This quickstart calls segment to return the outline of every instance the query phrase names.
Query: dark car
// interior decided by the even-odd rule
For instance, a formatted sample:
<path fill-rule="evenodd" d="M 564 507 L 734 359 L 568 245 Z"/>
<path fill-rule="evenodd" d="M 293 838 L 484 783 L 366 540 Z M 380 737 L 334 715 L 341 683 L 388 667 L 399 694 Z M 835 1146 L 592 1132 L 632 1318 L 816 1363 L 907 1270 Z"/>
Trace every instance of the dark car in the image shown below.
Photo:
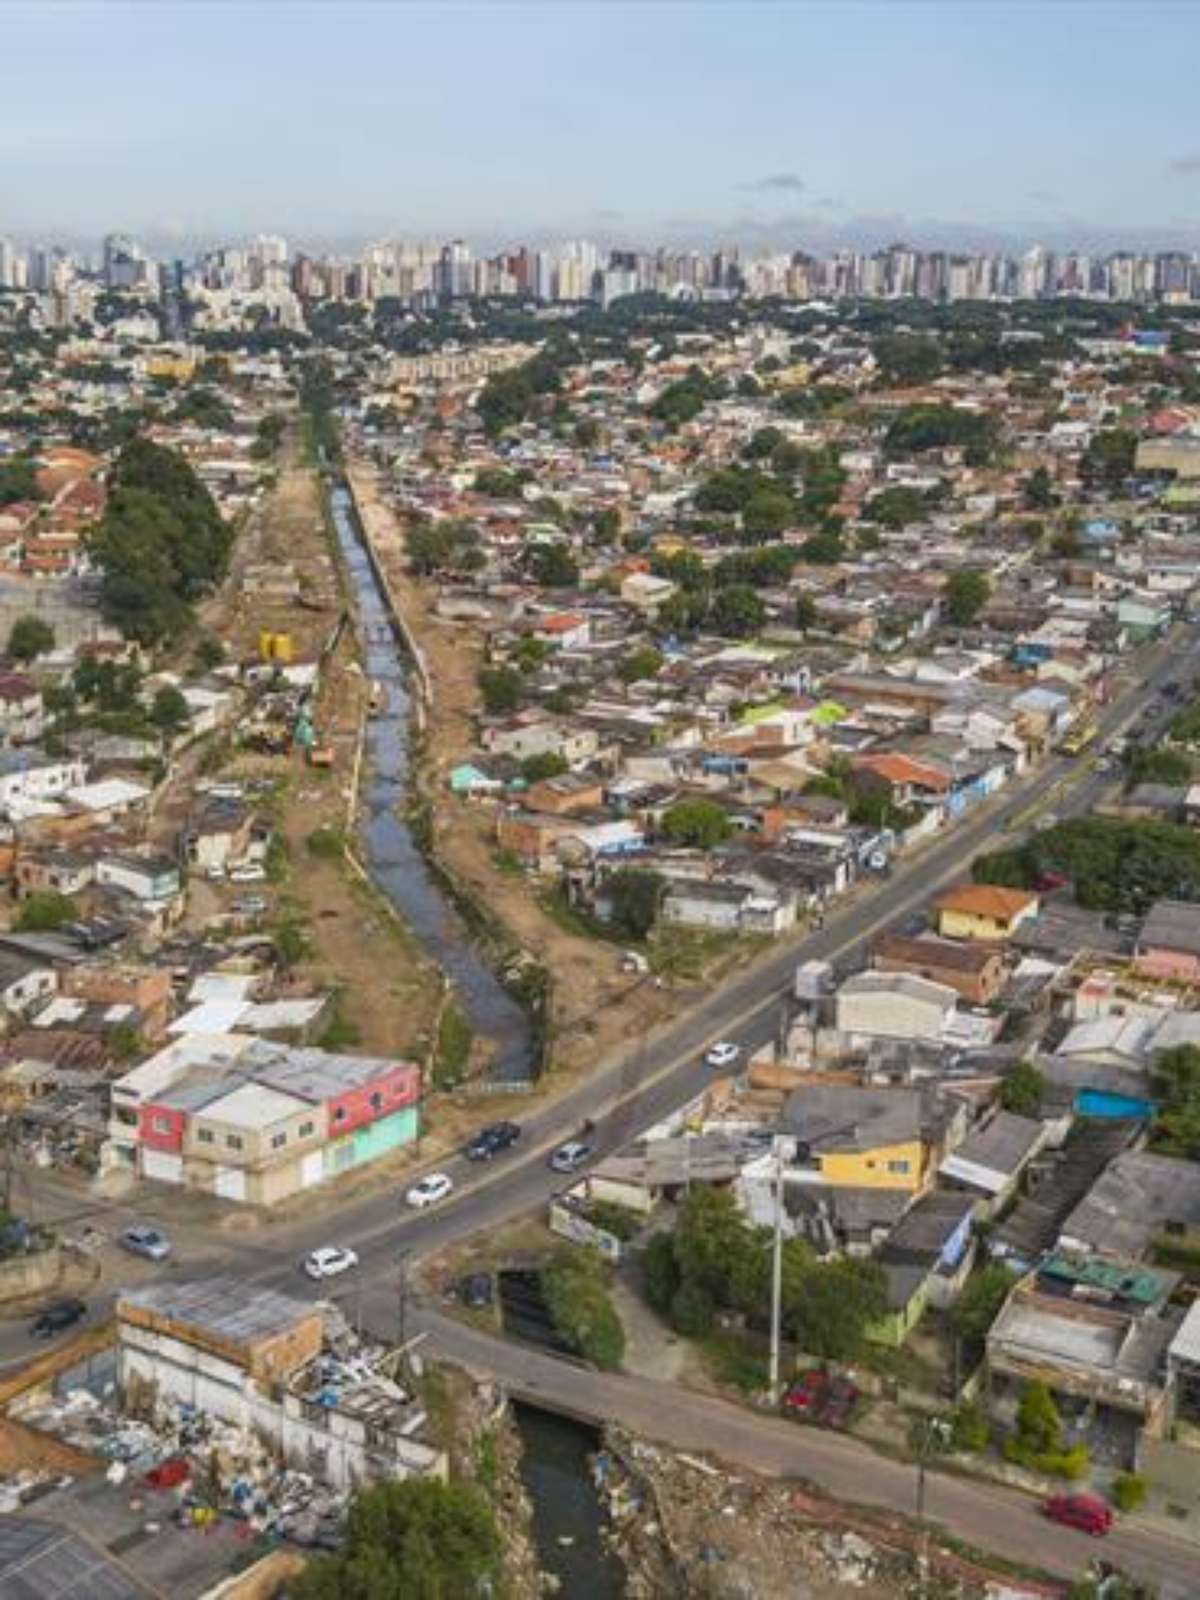
<path fill-rule="evenodd" d="M 492 1274 L 485 1272 L 468 1273 L 460 1278 L 455 1289 L 457 1297 L 464 1306 L 473 1309 L 483 1309 L 492 1305 L 494 1296 Z"/>
<path fill-rule="evenodd" d="M 509 1148 L 519 1139 L 521 1131 L 520 1126 L 507 1120 L 486 1127 L 479 1131 L 465 1148 L 466 1157 L 473 1161 L 490 1160 L 497 1154 Z"/>
<path fill-rule="evenodd" d="M 32 1336 L 42 1338 L 49 1338 L 72 1327 L 86 1316 L 86 1305 L 81 1299 L 71 1298 L 54 1303 L 43 1310 L 32 1323 L 30 1331 Z"/>

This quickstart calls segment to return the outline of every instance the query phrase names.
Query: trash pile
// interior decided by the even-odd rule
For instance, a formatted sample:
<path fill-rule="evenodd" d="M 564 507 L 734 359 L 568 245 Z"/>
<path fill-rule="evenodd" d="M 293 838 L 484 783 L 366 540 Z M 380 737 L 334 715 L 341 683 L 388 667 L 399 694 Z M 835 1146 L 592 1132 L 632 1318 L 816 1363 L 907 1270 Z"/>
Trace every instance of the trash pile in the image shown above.
<path fill-rule="evenodd" d="M 594 1462 L 594 1481 L 609 1518 L 609 1539 L 627 1569 L 627 1594 L 635 1600 L 663 1600 L 683 1594 L 715 1600 L 894 1600 L 921 1595 L 931 1600 L 983 1600 L 997 1589 L 964 1572 L 941 1568 L 936 1561 L 923 1577 L 904 1533 L 854 1525 L 853 1513 L 821 1503 L 821 1509 L 792 1483 L 732 1472 L 705 1460 L 651 1445 L 611 1427 Z"/>
<path fill-rule="evenodd" d="M 306 1547 L 337 1548 L 350 1495 L 323 1484 L 309 1473 L 287 1469 L 252 1430 L 236 1427 L 174 1398 L 156 1399 L 151 1410 L 142 1416 L 121 1415 L 86 1389 L 73 1389 L 60 1398 L 37 1396 L 14 1410 L 25 1425 L 108 1463 L 106 1475 L 112 1485 L 174 1496 L 174 1521 L 185 1527 L 207 1527 L 223 1515 L 238 1520 L 251 1534 L 286 1539 Z"/>
<path fill-rule="evenodd" d="M 55 1491 L 69 1486 L 73 1480 L 71 1475 L 31 1468 L 22 1470 L 0 1480 L 0 1515 L 12 1514 Z"/>

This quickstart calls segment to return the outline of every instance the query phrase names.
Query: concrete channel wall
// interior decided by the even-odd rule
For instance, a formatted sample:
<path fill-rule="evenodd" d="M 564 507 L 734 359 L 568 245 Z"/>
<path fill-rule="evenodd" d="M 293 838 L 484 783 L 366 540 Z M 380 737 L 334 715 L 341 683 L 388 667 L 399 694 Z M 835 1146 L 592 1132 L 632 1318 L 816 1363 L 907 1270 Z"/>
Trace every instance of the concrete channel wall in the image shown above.
<path fill-rule="evenodd" d="M 434 689 L 426 657 L 408 622 L 404 610 L 395 593 L 379 554 L 379 530 L 372 526 L 375 518 L 356 481 L 354 469 L 348 466 L 344 470 L 344 483 L 350 497 L 367 556 L 394 623 L 412 660 L 415 678 L 420 692 L 418 699 L 420 720 L 423 726 L 427 710 L 433 706 Z"/>

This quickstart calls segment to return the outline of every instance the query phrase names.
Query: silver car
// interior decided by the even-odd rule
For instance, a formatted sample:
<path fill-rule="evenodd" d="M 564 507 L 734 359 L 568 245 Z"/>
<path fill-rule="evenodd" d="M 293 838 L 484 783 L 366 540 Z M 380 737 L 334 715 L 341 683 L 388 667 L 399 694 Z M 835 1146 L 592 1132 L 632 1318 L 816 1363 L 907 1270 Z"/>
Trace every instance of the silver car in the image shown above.
<path fill-rule="evenodd" d="M 167 1259 L 172 1254 L 172 1246 L 168 1237 L 156 1228 L 146 1225 L 134 1225 L 124 1230 L 119 1236 L 119 1244 L 129 1252 L 157 1262 Z"/>

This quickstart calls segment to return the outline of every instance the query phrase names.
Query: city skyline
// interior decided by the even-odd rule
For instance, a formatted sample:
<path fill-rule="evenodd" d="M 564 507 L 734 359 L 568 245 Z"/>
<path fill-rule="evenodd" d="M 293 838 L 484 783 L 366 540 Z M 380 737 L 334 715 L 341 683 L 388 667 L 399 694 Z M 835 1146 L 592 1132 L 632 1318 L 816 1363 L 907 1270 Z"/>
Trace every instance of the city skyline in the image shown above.
<path fill-rule="evenodd" d="M 115 226 L 188 245 L 266 226 L 338 242 L 393 233 L 460 233 L 479 243 L 584 233 L 617 243 L 649 235 L 681 245 L 730 239 L 813 248 L 863 247 L 906 236 L 927 248 L 1016 248 L 1033 241 L 1089 249 L 1200 244 L 1200 152 L 1187 118 L 1189 42 L 1200 42 L 1200 17 L 1182 5 L 1102 6 L 1104 27 L 1084 29 L 1075 6 L 880 4 L 606 5 L 346 4 L 333 8 L 283 0 L 270 4 L 18 4 L 6 14 L 13 73 L 0 117 L 11 162 L 2 231 L 72 239 Z"/>

